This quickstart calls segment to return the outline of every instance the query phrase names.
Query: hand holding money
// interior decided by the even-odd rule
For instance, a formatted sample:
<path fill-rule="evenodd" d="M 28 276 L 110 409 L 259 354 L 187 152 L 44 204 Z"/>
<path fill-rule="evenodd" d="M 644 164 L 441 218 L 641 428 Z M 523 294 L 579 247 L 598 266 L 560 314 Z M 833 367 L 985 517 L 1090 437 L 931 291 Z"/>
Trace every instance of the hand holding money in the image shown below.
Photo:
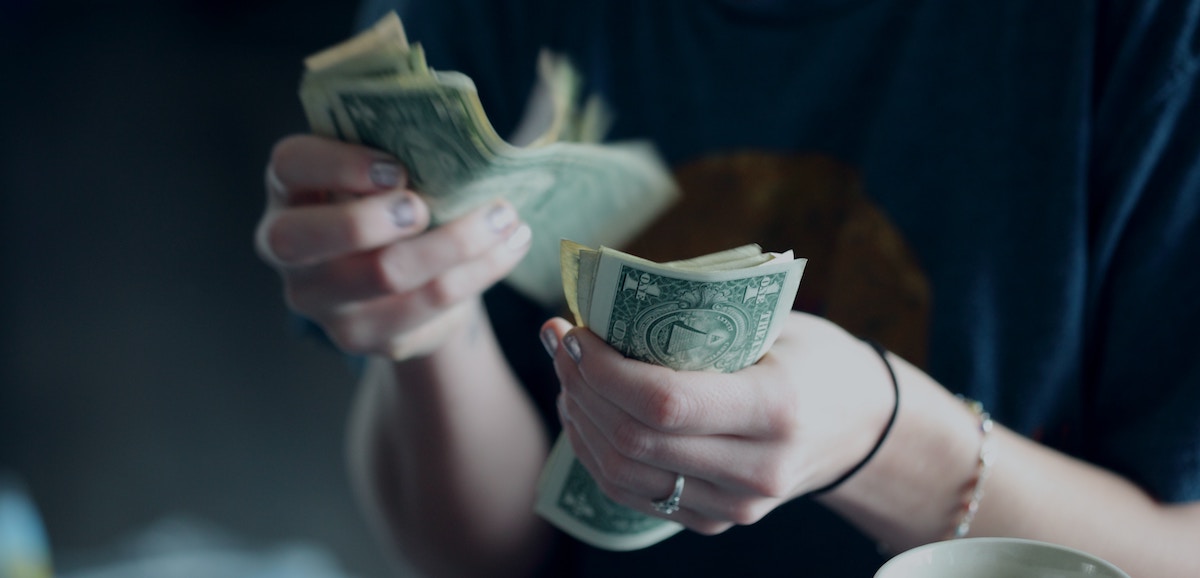
<path fill-rule="evenodd" d="M 393 154 L 407 169 L 412 186 L 423 194 L 436 227 L 500 197 L 510 200 L 534 231 L 530 254 L 507 279 L 514 287 L 548 307 L 559 304 L 558 240 L 568 235 L 591 244 L 621 244 L 638 232 L 678 196 L 665 165 L 647 143 L 608 145 L 563 141 L 564 137 L 598 139 L 606 124 L 603 108 L 594 99 L 577 108 L 578 79 L 564 60 L 544 55 L 538 66 L 553 101 L 554 116 L 546 131 L 528 147 L 514 147 L 498 136 L 488 120 L 471 79 L 454 71 L 434 71 L 427 66 L 420 44 L 409 44 L 399 19 L 392 13 L 358 36 L 308 58 L 300 93 L 310 123 L 317 134 L 369 146 Z"/>
<path fill-rule="evenodd" d="M 606 247 L 596 250 L 564 240 L 561 253 L 563 284 L 568 304 L 579 325 L 586 326 L 624 356 L 677 370 L 733 372 L 755 363 L 773 344 L 793 303 L 806 260 L 793 258 L 791 253 L 764 253 L 753 245 L 688 260 L 657 264 Z M 573 453 L 565 437 L 560 437 L 552 450 L 539 483 L 536 512 L 582 541 L 610 550 L 628 550 L 648 547 L 680 531 L 681 525 L 621 506 L 604 495 Z"/>

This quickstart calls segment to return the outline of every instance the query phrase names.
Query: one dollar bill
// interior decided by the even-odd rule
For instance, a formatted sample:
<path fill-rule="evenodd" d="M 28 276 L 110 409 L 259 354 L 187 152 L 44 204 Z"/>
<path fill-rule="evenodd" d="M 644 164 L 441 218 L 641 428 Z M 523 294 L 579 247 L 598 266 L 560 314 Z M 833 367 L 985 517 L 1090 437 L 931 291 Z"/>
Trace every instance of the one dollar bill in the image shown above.
<path fill-rule="evenodd" d="M 521 292 L 550 308 L 561 303 L 558 263 L 559 239 L 570 236 L 588 243 L 618 245 L 634 237 L 679 196 L 676 185 L 655 149 L 646 142 L 607 144 L 562 141 L 566 137 L 598 139 L 608 121 L 594 99 L 581 107 L 574 106 L 580 81 L 565 59 L 544 56 L 537 65 L 543 82 L 550 90 L 554 115 L 546 132 L 527 147 L 513 146 L 500 137 L 487 119 L 472 80 L 461 73 L 429 69 L 420 44 L 409 44 L 399 18 L 393 12 L 352 39 L 308 57 L 299 95 L 315 133 L 391 152 L 407 167 L 411 184 L 428 203 L 434 225 L 449 221 L 496 199 L 507 198 L 533 230 L 532 249 L 506 280 Z"/>
<path fill-rule="evenodd" d="M 750 245 L 689 260 L 658 264 L 605 247 L 596 250 L 572 241 L 563 241 L 560 254 L 564 293 L 577 324 L 590 329 L 627 357 L 679 370 L 733 372 L 755 363 L 774 343 L 793 304 L 806 261 L 785 253 L 763 253 L 758 246 Z M 564 531 L 593 546 L 611 550 L 630 550 L 648 547 L 682 530 L 679 524 L 619 505 L 604 495 L 574 454 L 564 434 L 558 437 L 540 477 L 535 511 Z"/>

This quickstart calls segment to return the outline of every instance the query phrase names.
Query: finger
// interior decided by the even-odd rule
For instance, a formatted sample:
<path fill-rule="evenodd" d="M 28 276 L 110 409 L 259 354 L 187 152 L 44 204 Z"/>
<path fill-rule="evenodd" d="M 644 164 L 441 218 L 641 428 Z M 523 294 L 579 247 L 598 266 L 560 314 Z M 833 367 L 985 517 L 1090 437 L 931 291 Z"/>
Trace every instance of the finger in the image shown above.
<path fill-rule="evenodd" d="M 293 268 L 311 265 L 346 255 L 378 248 L 420 233 L 429 225 L 429 213 L 427 205 L 416 195 L 407 191 L 397 191 L 334 204 L 310 205 L 270 210 L 260 223 L 256 243 L 260 253 L 265 259 L 279 267 Z"/>
<path fill-rule="evenodd" d="M 733 524 L 726 518 L 722 518 L 720 504 L 727 501 L 718 490 L 700 478 L 685 478 L 685 486 L 681 498 L 679 510 L 669 515 L 658 511 L 653 506 L 653 501 L 666 498 L 673 492 L 676 474 L 636 464 L 602 464 L 584 439 L 589 427 L 584 419 L 563 418 L 560 408 L 560 417 L 564 424 L 563 432 L 567 435 L 578 460 L 588 471 L 599 488 L 607 497 L 617 503 L 649 516 L 665 519 L 679 523 L 695 531 L 707 534 L 717 534 L 729 528 Z"/>
<path fill-rule="evenodd" d="M 351 255 L 293 271 L 286 278 L 289 302 L 298 309 L 321 309 L 331 304 L 352 302 L 408 292 L 427 285 L 449 271 L 473 261 L 480 261 L 488 280 L 496 273 L 491 267 L 504 267 L 502 274 L 507 272 L 527 249 L 531 234 L 529 226 L 521 222 L 514 208 L 504 200 L 418 236 L 399 241 L 378 250 Z M 447 287 L 453 282 L 444 281 L 427 288 L 438 293 L 457 293 L 477 290 L 475 286 Z M 448 278 L 455 279 L 467 274 L 459 271 Z"/>
<path fill-rule="evenodd" d="M 407 187 L 407 173 L 402 166 L 382 152 L 362 146 L 311 135 L 294 135 L 278 142 L 272 151 L 265 178 L 270 200 L 273 204 L 285 205 L 302 204 L 328 193 L 356 195 L 367 195 Z"/>
<path fill-rule="evenodd" d="M 560 419 L 570 423 L 575 447 L 591 466 L 589 470 L 603 488 L 635 495 L 648 500 L 660 493 L 660 488 L 672 486 L 678 470 L 670 470 L 650 465 L 628 456 L 614 447 L 608 437 L 586 412 L 571 400 L 569 396 L 563 395 L 559 397 Z"/>
<path fill-rule="evenodd" d="M 571 387 L 565 385 L 571 377 L 568 373 L 564 380 L 564 404 L 571 416 L 585 418 L 587 424 L 593 424 L 597 435 L 603 437 L 603 446 L 596 451 L 613 452 L 625 459 L 659 469 L 677 472 L 712 480 L 719 485 L 740 491 L 756 484 L 756 480 L 747 480 L 745 474 L 758 471 L 755 461 L 762 458 L 762 448 L 771 446 L 771 442 L 742 437 L 719 435 L 684 435 L 664 433 L 649 427 L 598 395 L 589 386 Z"/>
<path fill-rule="evenodd" d="M 684 435 L 666 434 L 650 429 L 604 400 L 590 398 L 583 402 L 565 391 L 560 397 L 562 405 L 561 412 L 569 418 L 581 424 L 580 428 L 595 460 L 621 486 L 621 480 L 639 480 L 645 478 L 627 470 L 641 468 L 678 473 L 707 480 L 714 485 L 736 495 L 770 498 L 788 495 L 795 484 L 796 475 L 781 466 L 787 462 L 775 442 L 750 438 L 718 435 Z"/>
<path fill-rule="evenodd" d="M 580 353 L 577 365 L 584 384 L 596 395 L 608 401 L 650 428 L 662 432 L 692 435 L 709 435 L 720 434 L 752 437 L 770 434 L 779 407 L 771 405 L 779 395 L 772 395 L 770 388 L 763 387 L 752 368 L 733 374 L 706 372 L 682 372 L 625 358 L 590 331 L 575 329 L 563 337 L 564 347 L 573 345 Z M 585 392 L 571 392 L 580 396 Z"/>
<path fill-rule="evenodd" d="M 510 239 L 511 243 L 498 246 L 475 259 L 447 270 L 416 289 L 371 300 L 343 305 L 329 304 L 325 307 L 308 309 L 301 307 L 295 308 L 317 321 L 343 350 L 353 353 L 383 353 L 392 354 L 398 339 L 424 326 L 460 304 L 478 296 L 509 273 L 529 250 L 528 228 L 523 226 Z"/>
<path fill-rule="evenodd" d="M 585 359 L 581 344 L 566 335 L 572 328 L 564 319 L 552 319 L 543 325 L 543 331 L 552 333 L 542 341 L 554 344 L 555 365 L 563 390 L 563 405 L 575 416 L 582 416 L 581 423 L 594 424 L 593 453 L 612 452 L 628 460 L 661 470 L 702 478 L 732 494 L 752 499 L 769 499 L 792 495 L 797 483 L 806 474 L 788 468 L 794 461 L 782 455 L 791 439 L 786 436 L 776 436 L 776 430 L 766 426 L 759 428 L 771 434 L 763 437 L 712 434 L 700 435 L 674 435 L 651 427 L 600 395 L 597 387 L 585 380 L 573 358 Z M 733 502 L 726 502 L 727 512 L 736 521 L 762 512 L 749 511 Z M 789 421 L 780 416 L 789 412 L 782 403 L 772 403 L 778 413 L 774 420 L 778 422 Z M 603 458 L 617 462 L 619 456 Z M 754 367 L 744 371 L 762 371 Z"/>

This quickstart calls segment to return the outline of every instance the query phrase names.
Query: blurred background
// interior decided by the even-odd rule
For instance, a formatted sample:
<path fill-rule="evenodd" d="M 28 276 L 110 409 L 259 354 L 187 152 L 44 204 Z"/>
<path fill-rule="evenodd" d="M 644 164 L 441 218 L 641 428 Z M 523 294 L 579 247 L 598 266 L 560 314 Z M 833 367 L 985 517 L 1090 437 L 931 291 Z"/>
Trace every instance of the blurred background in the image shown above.
<path fill-rule="evenodd" d="M 356 2 L 331 0 L 84 1 L 0 0 L 0 314 L 0 471 L 19 479 L 40 513 L 59 574 L 110 566 L 160 535 L 187 536 L 253 553 L 317 552 L 306 566 L 363 577 L 383 576 L 389 567 L 358 514 L 344 473 L 343 430 L 355 380 L 348 364 L 332 351 L 296 330 L 283 305 L 277 277 L 254 256 L 251 238 L 262 204 L 261 175 L 271 144 L 282 135 L 306 129 L 296 92 L 302 57 L 350 34 Z"/>

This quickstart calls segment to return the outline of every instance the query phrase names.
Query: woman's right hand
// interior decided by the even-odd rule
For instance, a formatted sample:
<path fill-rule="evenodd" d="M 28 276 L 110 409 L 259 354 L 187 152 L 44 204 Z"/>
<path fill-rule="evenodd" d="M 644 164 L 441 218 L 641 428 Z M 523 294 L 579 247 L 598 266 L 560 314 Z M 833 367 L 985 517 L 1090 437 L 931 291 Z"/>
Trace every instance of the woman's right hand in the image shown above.
<path fill-rule="evenodd" d="M 282 139 L 274 146 L 266 172 L 267 205 L 256 229 L 256 247 L 260 256 L 282 275 L 288 307 L 319 324 L 340 348 L 350 353 L 385 355 L 397 360 L 430 354 L 464 329 L 480 311 L 480 294 L 511 271 L 529 249 L 530 230 L 507 201 L 495 202 L 429 231 L 429 208 L 408 185 L 405 168 L 385 153 L 316 136 L 298 135 Z"/>

